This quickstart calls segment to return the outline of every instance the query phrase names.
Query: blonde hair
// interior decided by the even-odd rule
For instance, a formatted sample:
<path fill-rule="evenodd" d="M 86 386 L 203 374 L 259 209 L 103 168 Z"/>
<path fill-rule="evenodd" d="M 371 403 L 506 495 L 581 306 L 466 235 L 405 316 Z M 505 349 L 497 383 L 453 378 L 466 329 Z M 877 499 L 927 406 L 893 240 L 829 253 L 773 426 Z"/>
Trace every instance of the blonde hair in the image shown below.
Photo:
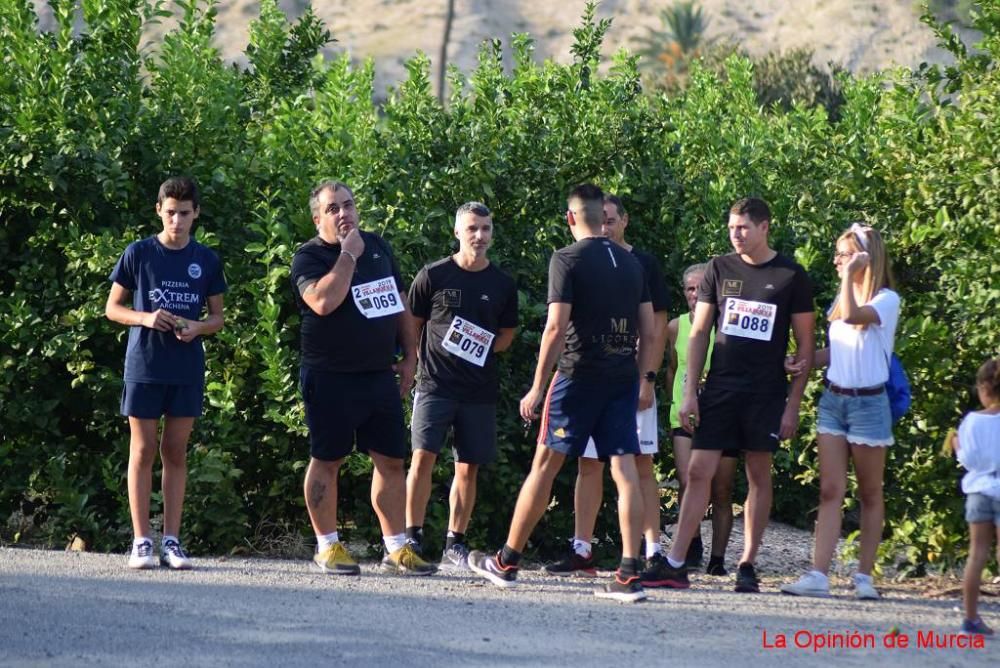
<path fill-rule="evenodd" d="M 869 262 L 864 271 L 861 293 L 861 304 L 867 304 L 881 290 L 885 288 L 893 288 L 895 283 L 891 270 L 891 264 L 882 238 L 879 232 L 873 228 L 856 223 L 838 237 L 836 246 L 840 246 L 842 242 L 846 242 L 853 253 L 866 252 L 869 256 Z M 843 315 L 840 303 L 838 298 L 829 315 L 830 320 L 842 319 Z"/>

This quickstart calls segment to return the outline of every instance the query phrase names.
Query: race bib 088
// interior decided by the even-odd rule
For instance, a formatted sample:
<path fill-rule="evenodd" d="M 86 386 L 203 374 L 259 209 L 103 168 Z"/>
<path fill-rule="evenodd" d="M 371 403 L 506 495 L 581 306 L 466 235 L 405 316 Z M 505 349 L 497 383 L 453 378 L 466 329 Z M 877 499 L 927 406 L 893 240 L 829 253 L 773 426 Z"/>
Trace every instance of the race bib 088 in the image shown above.
<path fill-rule="evenodd" d="M 735 336 L 765 341 L 771 340 L 775 323 L 777 307 L 775 304 L 729 297 L 727 302 L 721 330 L 726 335 Z"/>
<path fill-rule="evenodd" d="M 456 356 L 480 367 L 484 366 L 488 354 L 492 347 L 492 343 L 495 337 L 493 333 L 463 318 L 455 317 L 445 335 L 441 345 L 449 352 Z"/>
<path fill-rule="evenodd" d="M 387 277 L 352 287 L 352 294 L 355 305 L 366 318 L 371 319 L 382 317 L 402 312 L 404 308 L 399 296 L 394 277 Z"/>

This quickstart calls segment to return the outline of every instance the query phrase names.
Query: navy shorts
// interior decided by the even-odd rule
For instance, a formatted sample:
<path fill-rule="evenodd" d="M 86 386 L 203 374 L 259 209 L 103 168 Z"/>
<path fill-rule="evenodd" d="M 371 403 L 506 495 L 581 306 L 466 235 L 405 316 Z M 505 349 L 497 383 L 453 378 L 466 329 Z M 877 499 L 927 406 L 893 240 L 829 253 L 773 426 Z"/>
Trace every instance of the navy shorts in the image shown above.
<path fill-rule="evenodd" d="M 781 443 L 779 434 L 781 419 L 786 403 L 785 396 L 706 388 L 699 396 L 699 423 L 695 431 L 692 449 L 707 450 L 736 450 L 775 453 Z"/>
<path fill-rule="evenodd" d="M 598 458 L 605 459 L 610 456 L 640 453 L 636 424 L 636 415 L 638 404 L 638 381 L 624 381 L 616 382 L 575 380 L 557 372 L 550 385 L 544 405 L 538 443 L 567 456 L 578 457 L 582 455 L 590 438 L 594 439 Z"/>
<path fill-rule="evenodd" d="M 300 388 L 304 398 L 306 420 L 309 431 L 311 457 L 323 461 L 338 461 L 352 452 L 356 444 L 357 450 L 365 453 L 374 452 L 393 458 L 405 458 L 406 444 L 403 408 L 395 375 L 391 370 L 360 373 L 337 373 L 313 369 L 303 366 L 300 371 Z"/>
<path fill-rule="evenodd" d="M 120 413 L 125 416 L 141 419 L 158 419 L 162 416 L 175 417 L 201 417 L 203 409 L 204 386 L 200 384 L 194 385 L 184 385 L 125 382 L 121 396 Z"/>
<path fill-rule="evenodd" d="M 414 400 L 411 427 L 412 450 L 425 450 L 438 455 L 443 448 L 449 429 L 453 428 L 455 456 L 457 462 L 482 465 L 492 462 L 496 455 L 496 403 L 471 403 L 445 397 L 433 393 L 417 392 Z"/>

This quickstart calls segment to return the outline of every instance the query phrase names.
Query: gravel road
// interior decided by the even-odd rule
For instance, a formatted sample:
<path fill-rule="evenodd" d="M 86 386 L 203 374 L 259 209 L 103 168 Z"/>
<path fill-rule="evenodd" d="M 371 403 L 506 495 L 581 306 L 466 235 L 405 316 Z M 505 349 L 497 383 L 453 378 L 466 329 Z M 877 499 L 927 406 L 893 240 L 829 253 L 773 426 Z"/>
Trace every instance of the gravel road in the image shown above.
<path fill-rule="evenodd" d="M 195 572 L 127 571 L 124 555 L 114 555 L 0 548 L 0 663 L 4 666 L 76 665 L 140 665 L 167 662 L 174 666 L 282 665 L 465 666 L 479 665 L 658 666 L 728 666 L 818 664 L 901 666 L 998 666 L 1000 641 L 985 642 L 985 648 L 920 648 L 918 635 L 955 642 L 956 601 L 933 601 L 896 591 L 880 602 L 857 602 L 843 586 L 832 599 L 801 599 L 777 594 L 777 579 L 764 579 L 765 594 L 733 594 L 730 579 L 696 575 L 689 591 L 654 590 L 646 602 L 630 605 L 593 598 L 594 580 L 549 578 L 536 571 L 522 572 L 518 587 L 505 591 L 477 579 L 445 575 L 417 578 L 378 574 L 376 564 L 364 564 L 361 577 L 326 576 L 310 570 L 307 562 L 259 559 L 199 559 Z M 908 648 L 886 648 L 885 636 L 894 625 L 911 641 Z M 875 648 L 849 648 L 850 640 L 871 638 Z M 983 615 L 995 622 L 1000 606 L 989 602 Z M 838 640 L 848 648 L 830 649 Z M 788 648 L 779 648 L 783 633 Z"/>

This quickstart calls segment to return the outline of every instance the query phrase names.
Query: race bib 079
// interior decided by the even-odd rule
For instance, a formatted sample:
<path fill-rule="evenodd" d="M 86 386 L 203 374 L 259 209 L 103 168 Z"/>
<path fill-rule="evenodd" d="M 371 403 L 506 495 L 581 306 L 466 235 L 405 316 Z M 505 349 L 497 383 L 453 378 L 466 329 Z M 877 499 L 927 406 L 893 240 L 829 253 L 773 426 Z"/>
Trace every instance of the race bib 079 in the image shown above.
<path fill-rule="evenodd" d="M 404 308 L 399 296 L 394 277 L 390 276 L 384 278 L 351 287 L 354 302 L 357 308 L 366 318 L 371 319 L 382 317 L 402 312 Z"/>
<path fill-rule="evenodd" d="M 493 333 L 463 318 L 455 317 L 445 335 L 442 341 L 443 348 L 454 355 L 480 367 L 484 366 L 488 354 L 492 347 L 492 343 L 495 337 Z"/>
<path fill-rule="evenodd" d="M 766 341 L 771 341 L 778 307 L 774 304 L 730 297 L 727 301 L 721 331 L 727 335 Z"/>

